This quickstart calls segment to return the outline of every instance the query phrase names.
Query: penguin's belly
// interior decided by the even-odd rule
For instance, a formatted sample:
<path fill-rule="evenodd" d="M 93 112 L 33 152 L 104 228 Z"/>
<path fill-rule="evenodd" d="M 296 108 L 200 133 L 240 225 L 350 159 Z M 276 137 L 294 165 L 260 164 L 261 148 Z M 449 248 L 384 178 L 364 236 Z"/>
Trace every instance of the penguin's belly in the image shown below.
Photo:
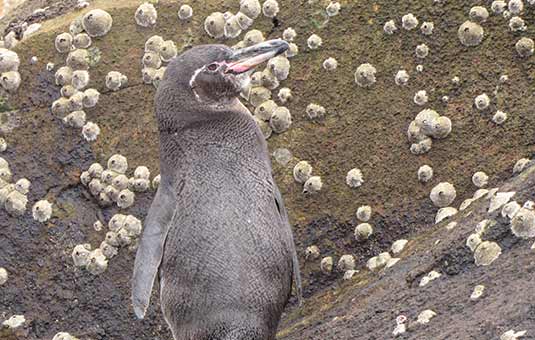
<path fill-rule="evenodd" d="M 272 196 L 262 183 L 252 181 L 238 185 L 229 180 L 225 186 L 197 184 L 194 191 L 188 194 L 179 208 L 176 222 L 171 227 L 166 241 L 163 260 L 160 272 L 162 307 L 167 318 L 171 317 L 176 324 L 190 325 L 198 322 L 200 318 L 204 320 L 210 315 L 224 318 L 227 313 L 241 312 L 268 322 L 278 319 L 290 294 L 292 273 L 291 245 Z"/>

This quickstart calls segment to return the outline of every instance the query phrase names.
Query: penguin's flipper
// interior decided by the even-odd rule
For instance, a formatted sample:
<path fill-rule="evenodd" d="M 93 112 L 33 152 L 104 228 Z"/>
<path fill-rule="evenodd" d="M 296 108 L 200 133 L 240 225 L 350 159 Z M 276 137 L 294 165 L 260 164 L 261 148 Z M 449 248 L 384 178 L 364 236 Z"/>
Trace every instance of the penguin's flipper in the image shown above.
<path fill-rule="evenodd" d="M 288 231 L 291 244 L 292 260 L 293 268 L 292 272 L 293 278 L 295 285 L 297 298 L 300 306 L 302 305 L 303 301 L 302 287 L 300 271 L 298 258 L 294 241 L 293 234 L 290 224 L 287 212 L 284 204 L 283 199 L 277 184 L 273 182 L 273 192 L 277 208 L 281 216 L 281 218 L 286 226 Z"/>
<path fill-rule="evenodd" d="M 139 319 L 143 319 L 150 301 L 153 285 L 161 263 L 164 251 L 164 247 L 170 224 L 176 212 L 176 195 L 172 190 L 170 185 L 164 185 L 161 183 L 149 210 L 144 222 L 144 230 L 137 251 L 134 268 L 132 282 L 132 301 L 135 314 Z"/>

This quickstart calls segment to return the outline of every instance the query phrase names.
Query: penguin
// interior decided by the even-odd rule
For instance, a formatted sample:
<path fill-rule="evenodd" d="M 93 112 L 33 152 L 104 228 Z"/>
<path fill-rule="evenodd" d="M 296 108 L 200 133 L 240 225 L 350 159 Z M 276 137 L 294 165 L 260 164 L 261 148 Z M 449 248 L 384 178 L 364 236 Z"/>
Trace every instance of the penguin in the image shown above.
<path fill-rule="evenodd" d="M 142 319 L 146 313 L 155 279 L 159 277 L 161 310 L 175 340 L 274 340 L 281 315 L 291 295 L 293 282 L 300 305 L 302 293 L 299 266 L 291 228 L 281 194 L 274 180 L 266 142 L 251 113 L 238 99 L 246 74 L 256 66 L 286 51 L 289 43 L 278 39 L 235 50 L 223 45 L 202 45 L 192 48 L 173 59 L 166 70 L 155 97 L 155 110 L 159 128 L 161 181 L 145 221 L 145 227 L 136 255 L 132 281 L 132 301 L 135 314 Z"/>

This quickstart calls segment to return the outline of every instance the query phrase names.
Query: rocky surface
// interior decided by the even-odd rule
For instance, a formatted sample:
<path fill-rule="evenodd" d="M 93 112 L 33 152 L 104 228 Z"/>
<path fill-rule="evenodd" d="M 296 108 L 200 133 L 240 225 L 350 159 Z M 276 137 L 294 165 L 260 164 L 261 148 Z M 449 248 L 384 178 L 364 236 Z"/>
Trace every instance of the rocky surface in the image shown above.
<path fill-rule="evenodd" d="M 454 218 L 460 224 L 450 232 L 443 223 L 432 227 L 436 210 L 429 198 L 429 192 L 438 182 L 449 181 L 457 188 L 456 208 L 477 189 L 471 182 L 472 173 L 482 170 L 490 176 L 489 187 L 499 186 L 510 178 L 516 159 L 531 156 L 534 150 L 535 116 L 533 109 L 533 58 L 519 59 L 513 46 L 521 36 L 533 34 L 533 26 L 523 33 L 509 32 L 508 20 L 494 14 L 483 25 L 486 37 L 478 47 L 465 48 L 457 39 L 457 29 L 467 18 L 474 1 L 434 3 L 430 0 L 416 3 L 384 1 L 366 2 L 342 1 L 341 14 L 326 21 L 323 2 L 313 5 L 280 0 L 281 10 L 276 21 L 261 16 L 252 27 L 262 30 L 267 38 L 279 38 L 286 27 L 296 28 L 300 53 L 292 60 L 290 78 L 281 84 L 291 88 L 295 98 L 288 106 L 294 118 L 290 131 L 269 138 L 270 149 L 288 147 L 295 157 L 284 167 L 274 162 L 275 175 L 288 207 L 303 271 L 306 302 L 302 310 L 290 305 L 280 328 L 280 339 L 390 339 L 400 313 L 409 317 L 408 331 L 400 338 L 421 339 L 494 339 L 509 329 L 525 330 L 533 337 L 534 302 L 524 292 L 531 288 L 531 243 L 512 236 L 507 222 L 500 217 L 487 238 L 499 243 L 504 253 L 490 267 L 476 267 L 465 241 L 476 223 L 487 217 L 488 201 L 482 200 Z M 133 17 L 139 1 L 124 0 L 94 1 L 89 9 L 73 11 L 70 1 L 28 2 L 3 25 L 10 31 L 9 22 L 31 21 L 35 7 L 58 5 L 57 18 L 44 22 L 40 32 L 15 47 L 21 59 L 22 86 L 2 104 L 1 131 L 9 146 L 0 156 L 9 161 L 15 178 L 27 177 L 32 183 L 28 206 L 45 197 L 55 205 L 52 219 L 44 225 L 32 220 L 30 211 L 17 219 L 0 210 L 0 265 L 9 271 L 9 281 L 0 288 L 0 321 L 14 314 L 24 314 L 28 322 L 20 339 L 51 339 L 58 331 L 67 331 L 83 339 L 171 339 L 155 298 L 146 321 L 136 321 L 129 302 L 129 282 L 135 251 L 123 249 L 104 274 L 94 276 L 73 266 L 70 254 L 76 244 L 90 242 L 95 248 L 103 240 L 105 231 L 96 232 L 91 225 L 98 219 L 106 223 L 118 208 L 101 209 L 79 180 L 80 173 L 96 160 L 102 164 L 117 152 L 127 156 L 131 173 L 137 165 L 148 165 L 153 175 L 158 173 L 157 134 L 153 113 L 154 87 L 142 84 L 140 63 L 145 40 L 156 33 L 176 42 L 180 51 L 194 44 L 215 42 L 202 31 L 203 20 L 211 11 L 238 11 L 238 0 L 208 1 L 202 6 L 192 1 L 194 17 L 179 23 L 176 14 L 180 4 L 162 0 L 157 6 L 159 17 L 155 28 L 137 27 Z M 98 106 L 85 112 L 102 130 L 96 143 L 85 142 L 79 129 L 68 128 L 48 109 L 60 92 L 45 64 L 64 65 L 65 57 L 54 50 L 55 35 L 65 31 L 75 17 L 92 8 L 105 8 L 113 17 L 114 25 L 109 35 L 94 40 L 92 53 L 97 63 L 90 69 L 91 85 L 103 93 Z M 406 128 L 422 108 L 412 102 L 415 92 L 426 89 L 430 107 L 452 119 L 453 131 L 448 138 L 434 142 L 430 152 L 421 156 L 410 154 Z M 354 254 L 360 273 L 348 282 L 342 282 L 342 273 L 324 274 L 319 271 L 319 259 L 307 263 L 304 259 L 305 247 L 316 244 L 322 256 L 334 256 L 335 262 L 344 254 Z M 399 263 L 383 272 L 371 274 L 364 267 L 369 258 L 387 250 L 399 237 L 411 240 Z M 292 168 L 300 160 L 308 160 L 323 180 L 324 188 L 316 195 L 302 195 L 302 185 L 293 181 Z M 374 233 L 368 241 L 354 241 L 355 211 L 363 204 L 372 205 Z M 436 25 L 432 36 L 401 30 L 400 16 L 410 12 Z M 531 170 L 503 185 L 518 192 L 514 199 L 521 203 L 530 198 L 535 176 Z M 377 68 L 377 83 L 371 88 L 359 88 L 354 82 L 354 69 L 367 61 Z M 115 93 L 105 89 L 104 76 L 113 69 L 128 75 L 128 87 Z M 357 189 L 350 189 L 344 180 L 348 171 L 356 166 L 363 171 L 365 183 Z M 143 218 L 153 193 L 138 195 L 134 206 L 125 212 Z M 310 122 L 304 110 L 311 101 L 327 108 L 326 118 Z M 473 108 L 474 98 L 485 91 L 492 98 L 490 110 L 482 113 Z M 434 180 L 425 184 L 418 183 L 417 170 L 424 163 L 434 167 Z M 424 309 L 433 309 L 438 315 L 425 326 L 410 325 Z M 443 275 L 425 287 L 417 287 L 421 276 L 434 269 Z M 305 40 L 314 32 L 324 39 L 321 49 L 310 51 Z M 393 76 L 402 68 L 411 74 L 408 86 L 396 86 Z M 507 121 L 499 127 L 490 121 L 496 108 L 510 113 Z M 390 37 L 383 33 L 383 23 L 395 18 L 400 31 Z M 431 53 L 424 61 L 415 58 L 415 47 L 425 41 Z M 329 57 L 338 59 L 338 68 L 333 73 L 322 69 L 322 61 Z M 486 285 L 484 296 L 475 302 L 469 298 L 475 285 Z M 510 80 L 497 88 L 499 77 L 507 74 Z M 533 16 L 533 7 L 526 7 L 525 17 Z M 425 68 L 420 74 L 415 69 L 420 62 Z M 38 62 L 30 65 L 31 56 L 37 56 Z M 450 96 L 447 104 L 440 100 L 445 95 Z M 460 76 L 459 86 L 450 80 Z"/>

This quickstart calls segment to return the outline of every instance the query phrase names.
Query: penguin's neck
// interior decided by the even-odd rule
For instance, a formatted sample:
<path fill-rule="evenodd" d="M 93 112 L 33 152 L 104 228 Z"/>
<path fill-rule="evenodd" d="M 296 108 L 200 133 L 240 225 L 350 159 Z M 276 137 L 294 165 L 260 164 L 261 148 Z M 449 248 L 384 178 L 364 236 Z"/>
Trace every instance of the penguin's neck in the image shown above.
<path fill-rule="evenodd" d="M 267 145 L 261 132 L 248 109 L 238 99 L 220 107 L 201 107 L 206 112 L 197 112 L 193 115 L 195 120 L 167 120 L 160 121 L 160 164 L 162 178 L 166 177 L 171 178 L 180 173 L 187 173 L 194 166 L 193 162 L 210 162 L 226 154 L 239 161 L 250 162 L 265 162 L 269 159 L 267 155 Z M 174 117 L 189 117 L 187 112 L 179 112 Z"/>

